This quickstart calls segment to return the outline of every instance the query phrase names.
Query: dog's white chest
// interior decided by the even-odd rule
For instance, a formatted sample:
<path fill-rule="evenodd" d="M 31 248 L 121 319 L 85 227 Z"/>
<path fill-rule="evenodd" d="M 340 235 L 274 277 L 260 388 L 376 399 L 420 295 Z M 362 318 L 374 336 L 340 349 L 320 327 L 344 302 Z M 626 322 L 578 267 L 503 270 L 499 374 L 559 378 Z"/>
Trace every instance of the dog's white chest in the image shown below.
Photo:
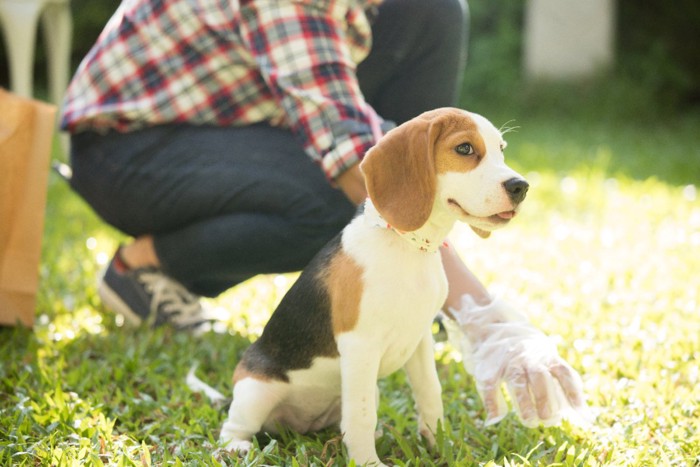
<path fill-rule="evenodd" d="M 387 376 L 402 367 L 414 352 L 419 342 L 431 327 L 434 318 L 444 300 L 446 293 L 446 282 L 441 268 L 431 271 L 435 274 L 421 274 L 415 277 L 397 275 L 395 286 L 396 295 L 392 297 L 387 295 L 384 289 L 371 287 L 367 292 L 367 313 L 379 314 L 374 324 L 378 342 L 382 343 L 379 377 Z"/>
<path fill-rule="evenodd" d="M 357 325 L 351 332 L 357 336 L 362 336 L 381 356 L 379 376 L 383 377 L 401 368 L 412 354 L 447 297 L 447 282 L 439 253 L 427 253 L 416 249 L 403 239 L 389 231 L 369 227 L 359 222 L 347 230 L 344 248 L 364 270 L 363 280 L 364 288 Z"/>

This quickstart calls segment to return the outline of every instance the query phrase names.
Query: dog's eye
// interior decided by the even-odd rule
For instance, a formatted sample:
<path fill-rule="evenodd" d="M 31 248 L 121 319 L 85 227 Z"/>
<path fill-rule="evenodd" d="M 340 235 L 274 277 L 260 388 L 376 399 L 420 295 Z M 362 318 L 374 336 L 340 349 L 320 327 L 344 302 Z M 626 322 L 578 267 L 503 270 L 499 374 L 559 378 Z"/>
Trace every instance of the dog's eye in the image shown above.
<path fill-rule="evenodd" d="M 473 155 L 475 153 L 473 148 L 471 144 L 467 143 L 463 143 L 455 147 L 455 151 L 459 154 L 465 156 Z"/>

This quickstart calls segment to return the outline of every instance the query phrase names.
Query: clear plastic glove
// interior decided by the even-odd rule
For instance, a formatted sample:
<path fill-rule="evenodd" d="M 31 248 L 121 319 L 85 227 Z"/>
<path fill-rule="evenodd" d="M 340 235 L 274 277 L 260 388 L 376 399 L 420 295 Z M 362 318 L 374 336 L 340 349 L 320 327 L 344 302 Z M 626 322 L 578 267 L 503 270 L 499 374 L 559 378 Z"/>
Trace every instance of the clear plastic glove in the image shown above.
<path fill-rule="evenodd" d="M 463 295 L 460 310 L 449 308 L 456 321 L 444 320 L 451 340 L 458 339 L 466 369 L 475 379 L 477 388 L 487 411 L 486 425 L 495 424 L 507 415 L 508 409 L 501 387 L 504 382 L 517 413 L 523 424 L 529 427 L 558 425 L 564 417 L 575 423 L 586 424 L 590 422 L 590 415 L 584 399 L 581 379 L 578 373 L 560 357 L 554 344 L 547 336 L 530 324 L 526 317 L 513 309 L 500 299 L 496 299 L 486 306 L 478 306 L 469 295 Z"/>

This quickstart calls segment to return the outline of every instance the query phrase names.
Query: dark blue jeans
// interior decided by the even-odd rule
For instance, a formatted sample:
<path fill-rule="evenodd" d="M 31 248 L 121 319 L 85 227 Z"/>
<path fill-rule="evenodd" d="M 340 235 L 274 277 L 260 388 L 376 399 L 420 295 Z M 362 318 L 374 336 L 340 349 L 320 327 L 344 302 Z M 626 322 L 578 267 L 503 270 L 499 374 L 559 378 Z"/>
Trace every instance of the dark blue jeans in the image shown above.
<path fill-rule="evenodd" d="M 184 125 L 163 125 L 127 133 L 112 132 L 105 134 L 83 132 L 72 136 L 73 188 L 111 225 L 132 236 L 153 235 L 157 254 L 165 271 L 195 293 L 211 297 L 257 274 L 300 270 L 327 241 L 339 232 L 355 213 L 355 208 L 340 191 L 331 187 L 319 168 L 306 154 L 290 132 L 261 124 L 242 128 Z M 374 44 L 371 54 L 358 68 L 358 78 L 366 100 L 386 119 L 401 123 L 426 110 L 456 104 L 466 48 L 466 20 L 458 0 L 389 0 L 381 6 L 373 28 Z"/>

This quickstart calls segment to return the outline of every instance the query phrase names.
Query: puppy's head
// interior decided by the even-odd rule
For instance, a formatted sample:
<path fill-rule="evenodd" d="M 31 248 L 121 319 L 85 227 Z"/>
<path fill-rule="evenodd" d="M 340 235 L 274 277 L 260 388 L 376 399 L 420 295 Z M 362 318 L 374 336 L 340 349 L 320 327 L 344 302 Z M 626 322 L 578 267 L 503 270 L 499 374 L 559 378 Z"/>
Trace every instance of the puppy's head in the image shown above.
<path fill-rule="evenodd" d="M 506 145 L 500 132 L 484 117 L 458 109 L 444 108 L 427 112 L 390 131 L 367 153 L 361 165 L 370 199 L 384 219 L 399 230 L 414 231 L 425 224 L 437 205 L 472 227 L 481 237 L 487 237 L 491 231 L 508 223 L 515 215 L 528 190 L 528 185 L 525 179 L 505 164 L 503 152 Z"/>

